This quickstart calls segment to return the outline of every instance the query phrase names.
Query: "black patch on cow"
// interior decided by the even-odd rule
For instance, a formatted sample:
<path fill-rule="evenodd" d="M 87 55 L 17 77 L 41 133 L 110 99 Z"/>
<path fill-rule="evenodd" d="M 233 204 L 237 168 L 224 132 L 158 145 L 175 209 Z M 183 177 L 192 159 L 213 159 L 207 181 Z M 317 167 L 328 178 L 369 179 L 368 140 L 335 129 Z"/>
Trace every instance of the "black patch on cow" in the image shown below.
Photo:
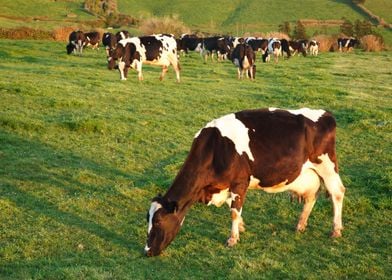
<path fill-rule="evenodd" d="M 143 36 L 145 37 L 140 37 L 141 45 L 142 43 L 145 47 L 146 51 L 146 60 L 149 61 L 158 60 L 161 56 L 163 45 L 161 40 L 157 40 L 155 36 Z"/>

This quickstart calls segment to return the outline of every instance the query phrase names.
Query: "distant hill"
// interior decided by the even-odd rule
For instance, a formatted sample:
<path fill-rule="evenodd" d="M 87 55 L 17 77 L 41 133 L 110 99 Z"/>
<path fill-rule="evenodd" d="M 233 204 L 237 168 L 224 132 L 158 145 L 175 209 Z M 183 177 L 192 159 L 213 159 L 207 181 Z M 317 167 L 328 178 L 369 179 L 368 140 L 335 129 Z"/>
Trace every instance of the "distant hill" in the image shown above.
<path fill-rule="evenodd" d="M 218 0 L 212 1 L 200 0 L 196 1 L 176 0 L 163 0 L 159 1 L 151 0 L 118 0 L 118 8 L 121 13 L 131 14 L 137 17 L 160 16 L 176 14 L 185 24 L 194 29 L 212 32 L 221 31 L 225 32 L 260 31 L 272 31 L 276 30 L 279 24 L 285 21 L 294 22 L 300 19 L 334 20 L 339 20 L 344 17 L 353 21 L 357 19 L 364 20 L 367 16 L 354 9 L 350 0 L 309 0 L 293 1 L 277 0 L 273 1 L 269 0 L 238 0 L 228 1 Z"/>
<path fill-rule="evenodd" d="M 293 24 L 298 20 L 306 20 L 308 35 L 312 35 L 315 31 L 322 33 L 337 33 L 339 29 L 339 21 L 344 17 L 352 21 L 370 19 L 367 15 L 353 5 L 350 0 L 302 0 L 298 1 L 276 0 L 217 0 L 213 1 L 205 0 L 142 0 L 117 0 L 117 8 L 119 13 L 129 15 L 137 19 L 143 20 L 151 16 L 162 16 L 175 15 L 192 30 L 207 33 L 213 33 L 239 35 L 246 33 L 276 31 L 281 23 L 288 21 Z M 7 28 L 26 26 L 33 28 L 49 30 L 63 26 L 71 26 L 86 29 L 97 27 L 103 27 L 103 21 L 98 21 L 97 17 L 84 10 L 84 0 L 37 0 L 33 1 L 17 0 L 2 0 L 0 7 L 0 27 Z M 392 0 L 367 0 L 364 6 L 387 21 L 392 22 Z M 384 28 L 376 29 L 384 36 L 388 44 L 392 45 L 392 31 Z M 121 28 L 132 29 L 133 35 L 141 32 L 136 26 L 125 26 Z"/>

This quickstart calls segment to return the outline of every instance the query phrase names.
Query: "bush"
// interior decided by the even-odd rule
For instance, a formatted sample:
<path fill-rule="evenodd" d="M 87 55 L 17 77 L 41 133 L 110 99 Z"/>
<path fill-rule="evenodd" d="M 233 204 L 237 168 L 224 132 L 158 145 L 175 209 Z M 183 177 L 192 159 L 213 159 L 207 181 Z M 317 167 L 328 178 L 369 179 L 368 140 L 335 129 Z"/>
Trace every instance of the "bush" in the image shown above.
<path fill-rule="evenodd" d="M 19 40 L 27 39 L 40 40 L 53 40 L 52 32 L 43 30 L 28 28 L 30 27 L 19 27 L 17 28 L 9 28 L 11 29 L 4 28 L 0 28 L 0 38 L 14 39 Z"/>
<path fill-rule="evenodd" d="M 76 27 L 61 27 L 54 30 L 53 29 L 52 35 L 54 39 L 54 40 L 59 41 L 68 41 L 69 37 L 69 34 L 73 31 L 79 29 Z"/>
<path fill-rule="evenodd" d="M 379 36 L 375 35 L 366 35 L 361 38 L 361 42 L 362 48 L 366 51 L 372 52 L 375 51 L 379 51 L 383 50 L 385 46 L 384 45 L 383 38 Z"/>
<path fill-rule="evenodd" d="M 328 35 L 318 35 L 311 38 L 319 42 L 319 51 L 322 52 L 333 51 L 337 51 L 338 49 L 337 38 L 336 36 Z"/>
<path fill-rule="evenodd" d="M 178 16 L 166 16 L 162 18 L 152 17 L 142 21 L 139 28 L 144 34 L 157 34 L 161 33 L 172 34 L 179 36 L 184 33 L 191 33 L 190 29 L 180 20 L 179 21 Z"/>

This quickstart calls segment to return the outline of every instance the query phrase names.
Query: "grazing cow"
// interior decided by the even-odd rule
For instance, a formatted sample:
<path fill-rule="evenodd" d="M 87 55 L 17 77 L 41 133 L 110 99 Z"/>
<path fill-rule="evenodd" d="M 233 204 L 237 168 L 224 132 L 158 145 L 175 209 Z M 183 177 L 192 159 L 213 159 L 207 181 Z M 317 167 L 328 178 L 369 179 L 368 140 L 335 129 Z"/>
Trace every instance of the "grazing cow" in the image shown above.
<path fill-rule="evenodd" d="M 315 40 L 311 40 L 309 43 L 309 51 L 310 55 L 316 56 L 318 55 L 319 47 L 319 42 L 318 42 Z"/>
<path fill-rule="evenodd" d="M 117 39 L 115 35 L 112 33 L 108 32 L 103 34 L 102 41 L 103 46 L 105 46 L 105 50 L 106 50 L 107 57 L 109 57 L 109 51 L 115 49 L 115 48 L 117 44 Z"/>
<path fill-rule="evenodd" d="M 73 52 L 77 54 L 82 55 L 83 48 L 85 40 L 85 36 L 83 32 L 81 31 L 74 31 L 70 33 L 69 38 L 69 44 L 66 46 L 67 54 L 71 54 Z"/>
<path fill-rule="evenodd" d="M 94 49 L 98 49 L 99 47 L 99 43 L 101 39 L 100 37 L 100 33 L 98 32 L 88 32 L 90 33 L 85 33 L 85 40 L 84 45 L 87 47 L 91 46 L 93 50 Z"/>
<path fill-rule="evenodd" d="M 189 51 L 194 51 L 201 52 L 202 38 L 198 38 L 196 35 L 192 34 L 183 34 L 177 41 L 177 45 L 178 51 L 188 54 Z"/>
<path fill-rule="evenodd" d="M 115 34 L 117 41 L 118 43 L 121 40 L 128 38 L 130 38 L 130 35 L 128 31 L 124 30 L 123 30 L 121 31 L 120 31 Z"/>
<path fill-rule="evenodd" d="M 231 234 L 227 242 L 228 246 L 233 246 L 239 241 L 239 232 L 244 230 L 244 224 L 241 215 L 248 188 L 256 188 L 271 193 L 290 191 L 304 198 L 305 204 L 297 225 L 297 231 L 305 231 L 308 218 L 316 199 L 316 194 L 320 186 L 321 178 L 332 199 L 334 213 L 332 237 L 341 237 L 342 223 L 342 208 L 345 189 L 339 175 L 335 147 L 335 137 L 336 125 L 334 117 L 329 112 L 305 108 L 297 110 L 284 110 L 271 108 L 267 109 L 242 111 L 224 116 L 210 122 L 196 134 L 189 155 L 166 194 L 153 199 L 147 215 L 148 227 L 147 243 L 144 250 L 148 256 L 158 255 L 168 246 L 178 233 L 191 206 L 197 202 L 220 206 L 225 202 L 230 206 L 232 222 Z"/>
<path fill-rule="evenodd" d="M 355 47 L 359 45 L 359 40 L 358 40 L 354 38 L 338 38 L 338 44 L 340 53 L 341 52 L 345 50 L 348 52 L 352 50 Z"/>
<path fill-rule="evenodd" d="M 291 51 L 293 56 L 297 53 L 298 53 L 298 56 L 301 52 L 303 56 L 306 56 L 307 54 L 307 49 L 308 45 L 307 40 L 298 40 L 296 41 L 289 41 L 289 45 L 290 51 Z"/>
<path fill-rule="evenodd" d="M 168 70 L 168 66 L 172 65 L 176 73 L 177 82 L 180 82 L 180 67 L 177 55 L 177 46 L 176 41 L 173 36 L 161 34 L 156 35 L 139 37 L 134 37 L 120 40 L 115 49 L 109 52 L 108 63 L 108 69 L 114 69 L 116 60 L 118 60 L 118 67 L 121 80 L 126 80 L 129 67 L 135 68 L 138 73 L 138 79 L 143 81 L 142 68 L 142 64 L 149 64 L 162 66 L 162 72 L 159 79 L 162 80 Z"/>
<path fill-rule="evenodd" d="M 281 47 L 281 51 L 282 57 L 285 52 L 287 56 L 287 58 L 289 58 L 291 57 L 291 53 L 289 45 L 289 42 L 285 39 L 280 39 Z"/>
<path fill-rule="evenodd" d="M 261 52 L 263 54 L 267 51 L 268 45 L 268 40 L 266 39 L 252 37 L 248 37 L 245 41 L 246 43 L 252 47 L 253 51 L 257 52 Z"/>
<path fill-rule="evenodd" d="M 246 72 L 246 76 L 250 78 L 251 80 L 255 79 L 256 68 L 255 61 L 256 63 L 256 58 L 255 53 L 252 48 L 252 47 L 246 44 L 242 43 L 236 46 L 231 54 L 231 59 L 234 65 L 237 67 L 238 71 L 238 79 L 242 79 L 244 75 Z"/>
<path fill-rule="evenodd" d="M 211 37 L 205 38 L 202 40 L 201 53 L 202 57 L 204 54 L 205 62 L 207 62 L 208 56 L 211 55 L 211 60 L 214 61 L 214 53 L 216 53 L 218 58 L 218 60 L 222 60 L 229 56 L 232 48 L 231 49 L 231 44 L 228 38 L 219 36 L 214 36 L 216 37 Z"/>
<path fill-rule="evenodd" d="M 262 57 L 263 62 L 268 62 L 270 59 L 270 55 L 268 54 L 272 53 L 274 56 L 274 60 L 277 64 L 278 60 L 278 57 L 281 53 L 281 49 L 282 51 L 280 40 L 279 40 L 275 38 L 272 38 L 268 40 L 268 46 Z"/>

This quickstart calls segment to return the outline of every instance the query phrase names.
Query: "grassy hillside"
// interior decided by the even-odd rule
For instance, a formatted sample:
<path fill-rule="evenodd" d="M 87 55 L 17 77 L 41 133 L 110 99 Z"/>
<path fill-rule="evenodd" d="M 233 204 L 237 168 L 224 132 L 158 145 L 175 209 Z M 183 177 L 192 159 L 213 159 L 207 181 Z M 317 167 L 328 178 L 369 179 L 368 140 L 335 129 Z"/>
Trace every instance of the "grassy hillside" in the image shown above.
<path fill-rule="evenodd" d="M 68 26 L 79 22 L 95 20 L 95 17 L 87 13 L 82 9 L 84 0 L 59 0 L 55 1 L 43 0 L 28 1 L 18 0 L 3 0 L 0 9 L 0 26 L 8 28 L 22 26 L 28 26 L 33 28 L 48 29 L 52 29 L 59 26 Z M 72 14 L 72 17 L 67 16 Z"/>
<path fill-rule="evenodd" d="M 176 85 L 173 70 L 169 71 L 165 81 L 158 82 L 159 69 L 148 66 L 143 67 L 145 80 L 139 83 L 133 70 L 128 80 L 120 83 L 118 72 L 106 70 L 105 55 L 102 49 L 98 52 L 87 50 L 82 57 L 66 56 L 64 44 L 52 42 L 1 40 L 0 95 L 0 279 L 236 279 L 240 278 L 279 279 L 388 279 L 392 273 L 390 252 L 392 236 L 390 220 L 392 213 L 392 146 L 391 76 L 392 53 L 329 53 L 314 57 L 297 57 L 277 63 L 263 64 L 258 60 L 256 81 L 237 81 L 235 68 L 230 62 L 204 64 L 196 53 L 182 59 L 182 83 Z M 243 213 L 247 228 L 238 245 L 230 250 L 224 246 L 230 230 L 230 215 L 227 207 L 218 208 L 196 205 L 192 208 L 179 235 L 160 258 L 146 258 L 142 255 L 147 227 L 145 217 L 152 197 L 167 190 L 186 156 L 195 133 L 210 120 L 227 113 L 243 109 L 269 107 L 289 108 L 308 107 L 328 109 L 334 113 L 338 122 L 337 145 L 341 175 L 347 190 L 343 214 L 345 228 L 342 239 L 332 240 L 328 237 L 332 224 L 332 204 L 322 193 L 310 218 L 308 231 L 302 235 L 293 232 L 302 205 L 290 202 L 287 194 L 270 195 L 250 190 Z"/>
<path fill-rule="evenodd" d="M 212 30 L 221 30 L 224 32 L 247 31 L 267 31 L 276 30 L 278 25 L 285 21 L 295 21 L 299 19 L 317 19 L 322 20 L 347 18 L 351 20 L 364 19 L 363 15 L 359 14 L 348 3 L 351 1 L 330 1 L 326 0 L 318 1 L 309 0 L 295 1 L 270 1 L 266 0 L 256 1 L 252 0 L 244 1 L 240 0 L 230 1 L 180 1 L 176 0 L 168 1 L 166 0 L 158 2 L 150 0 L 144 1 L 130 0 L 118 0 L 119 10 L 122 12 L 144 17 L 151 15 L 160 16 L 173 14 L 177 14 L 188 25 L 194 28 Z"/>
<path fill-rule="evenodd" d="M 369 0 L 365 2 L 364 6 L 368 8 L 370 10 L 375 14 L 381 17 L 385 20 L 390 23 L 392 23 L 392 1 L 386 0 Z"/>

